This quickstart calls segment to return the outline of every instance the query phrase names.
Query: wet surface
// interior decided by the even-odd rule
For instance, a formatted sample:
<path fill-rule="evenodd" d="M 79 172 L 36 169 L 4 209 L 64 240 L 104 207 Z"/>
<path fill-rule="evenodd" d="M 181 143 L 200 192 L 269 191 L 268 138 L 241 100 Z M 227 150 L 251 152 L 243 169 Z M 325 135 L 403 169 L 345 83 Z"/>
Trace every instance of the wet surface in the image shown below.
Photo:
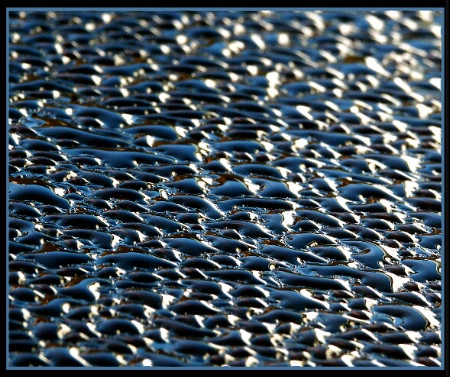
<path fill-rule="evenodd" d="M 441 13 L 428 11 L 144 11 L 42 11 L 9 12 L 9 345 L 8 364 L 12 367 L 295 367 L 441 367 L 441 228 Z"/>

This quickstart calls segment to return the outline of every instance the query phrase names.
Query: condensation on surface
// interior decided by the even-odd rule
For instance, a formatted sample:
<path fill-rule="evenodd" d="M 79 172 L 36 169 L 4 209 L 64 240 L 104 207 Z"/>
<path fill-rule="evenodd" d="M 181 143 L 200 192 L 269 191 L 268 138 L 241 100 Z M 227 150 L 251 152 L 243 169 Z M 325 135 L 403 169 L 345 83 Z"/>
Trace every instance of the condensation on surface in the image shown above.
<path fill-rule="evenodd" d="M 441 13 L 437 11 L 348 11 L 328 11 L 9 11 L 9 259 L 8 364 L 12 367 L 374 367 L 441 367 L 441 307 L 442 188 L 441 161 Z"/>

